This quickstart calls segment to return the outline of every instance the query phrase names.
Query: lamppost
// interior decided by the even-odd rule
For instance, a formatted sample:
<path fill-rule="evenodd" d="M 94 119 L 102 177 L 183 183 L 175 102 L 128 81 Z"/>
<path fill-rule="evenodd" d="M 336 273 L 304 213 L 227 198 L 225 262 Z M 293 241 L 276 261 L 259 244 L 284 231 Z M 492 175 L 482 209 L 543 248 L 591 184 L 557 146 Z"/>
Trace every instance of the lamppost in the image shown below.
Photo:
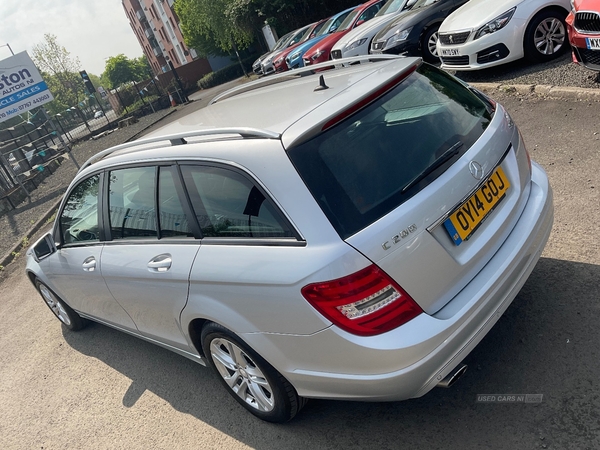
<path fill-rule="evenodd" d="M 1 45 L 0 46 L 1 47 L 8 47 L 8 48 L 13 56 L 14 56 L 14 53 L 12 49 L 8 43 Z"/>

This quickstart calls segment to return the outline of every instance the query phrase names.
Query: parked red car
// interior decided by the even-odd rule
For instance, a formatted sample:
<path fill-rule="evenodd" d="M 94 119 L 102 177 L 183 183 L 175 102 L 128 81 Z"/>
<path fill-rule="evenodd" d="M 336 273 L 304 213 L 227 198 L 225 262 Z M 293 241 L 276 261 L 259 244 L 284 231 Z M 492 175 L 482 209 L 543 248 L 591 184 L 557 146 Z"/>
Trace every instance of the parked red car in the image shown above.
<path fill-rule="evenodd" d="M 572 3 L 574 8 L 568 16 L 566 20 L 569 38 L 572 48 L 572 53 L 573 61 L 591 70 L 600 71 L 600 0 L 574 0 Z"/>
<path fill-rule="evenodd" d="M 309 49 L 303 56 L 304 65 L 306 66 L 328 61 L 330 58 L 330 52 L 333 47 L 343 36 L 356 27 L 373 18 L 385 3 L 385 0 L 371 0 L 361 5 L 360 5 L 349 14 L 339 27 L 337 31 L 328 36 Z"/>
<path fill-rule="evenodd" d="M 286 58 L 290 52 L 303 43 L 310 39 L 314 38 L 321 29 L 328 19 L 329 18 L 325 18 L 315 23 L 307 32 L 299 42 L 287 48 L 282 51 L 275 57 L 273 62 L 276 74 L 277 73 L 289 70 L 286 62 Z"/>

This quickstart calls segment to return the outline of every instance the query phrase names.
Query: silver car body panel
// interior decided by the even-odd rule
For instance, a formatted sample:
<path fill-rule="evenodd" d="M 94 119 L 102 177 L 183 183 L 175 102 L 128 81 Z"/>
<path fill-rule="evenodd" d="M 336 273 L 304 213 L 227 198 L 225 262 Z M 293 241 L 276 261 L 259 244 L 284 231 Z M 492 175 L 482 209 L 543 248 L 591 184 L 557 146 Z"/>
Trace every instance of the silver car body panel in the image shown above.
<path fill-rule="evenodd" d="M 539 259 L 550 233 L 553 220 L 552 192 L 543 169 L 534 163 L 530 194 L 527 205 L 509 236 L 487 264 L 453 300 L 434 315 L 423 314 L 402 326 L 385 334 L 368 338 L 352 335 L 334 326 L 311 336 L 300 336 L 258 333 L 246 334 L 242 336 L 253 348 L 262 348 L 268 359 L 296 388 L 301 396 L 320 398 L 342 398 L 352 400 L 386 401 L 407 399 L 424 395 L 456 367 L 483 338 L 513 301 Z"/>
<path fill-rule="evenodd" d="M 248 177 L 270 197 L 295 230 L 299 239 L 249 245 L 248 239 L 205 239 L 175 245 L 157 241 L 142 250 L 135 241 L 85 246 L 66 246 L 39 262 L 30 256 L 27 267 L 70 303 L 86 289 L 86 278 L 79 274 L 83 253 L 103 248 L 107 258 L 93 276 L 106 295 L 95 308 L 93 293 L 71 305 L 84 316 L 132 333 L 196 361 L 203 362 L 191 332 L 196 320 L 217 322 L 237 334 L 290 381 L 301 396 L 369 400 L 397 400 L 423 395 L 451 371 L 486 334 L 518 293 L 539 258 L 550 233 L 553 215 L 551 190 L 543 170 L 534 163 L 531 178 L 523 142 L 509 117 L 498 104 L 492 122 L 472 147 L 435 180 L 409 200 L 344 241 L 340 238 L 290 161 L 285 149 L 318 135 L 329 120 L 421 63 L 419 58 L 396 58 L 366 66 L 358 65 L 323 73 L 328 89 L 315 91 L 319 76 L 308 76 L 261 88 L 224 99 L 158 130 L 153 136 L 224 127 L 253 127 L 280 134 L 282 138 L 242 138 L 235 134 L 186 138 L 186 145 L 147 144 L 141 149 L 122 149 L 82 170 L 68 189 L 94 172 L 136 164 L 176 162 L 228 165 Z M 301 295 L 300 289 L 310 283 L 341 278 L 375 263 L 397 281 L 425 311 L 409 322 L 383 334 L 364 338 L 342 330 L 316 311 Z M 511 181 L 511 190 L 471 239 L 456 247 L 439 227 L 440 221 L 479 185 L 468 166 L 475 159 L 488 175 L 499 163 Z M 73 287 L 61 288 L 49 267 L 58 265 L 62 254 L 83 252 L 72 265 Z M 168 253 L 173 257 L 173 273 L 150 273 L 146 264 L 156 256 Z M 405 240 L 386 250 L 381 244 L 413 223 L 416 227 Z M 109 318 L 103 303 L 121 307 L 121 314 L 139 326 Z"/>

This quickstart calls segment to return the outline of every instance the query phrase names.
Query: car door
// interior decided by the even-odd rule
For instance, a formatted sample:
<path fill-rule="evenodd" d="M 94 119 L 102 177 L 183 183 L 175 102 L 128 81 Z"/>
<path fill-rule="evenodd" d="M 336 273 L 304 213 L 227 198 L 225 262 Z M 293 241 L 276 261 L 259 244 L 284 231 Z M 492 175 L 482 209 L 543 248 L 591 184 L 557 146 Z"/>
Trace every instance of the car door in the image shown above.
<path fill-rule="evenodd" d="M 202 233 L 202 246 L 194 263 L 191 276 L 189 301 L 183 313 L 183 321 L 190 321 L 197 317 L 213 320 L 237 332 L 252 332 L 256 331 L 293 333 L 306 331 L 308 323 L 314 323 L 314 332 L 323 325 L 306 302 L 286 301 L 298 297 L 300 282 L 313 267 L 306 250 L 306 243 L 270 198 L 268 193 L 247 173 L 237 168 L 226 165 L 208 164 L 203 165 L 183 165 L 181 168 L 186 188 Z M 286 304 L 286 315 L 280 314 L 282 302 Z"/>
<path fill-rule="evenodd" d="M 126 312 L 111 295 L 101 274 L 101 258 L 104 246 L 100 238 L 101 227 L 100 194 L 103 183 L 103 173 L 93 175 L 77 184 L 70 192 L 59 214 L 55 236 L 57 247 L 57 253 L 39 263 L 59 296 L 75 310 L 115 325 L 131 330 L 136 330 L 135 324 Z"/>
<path fill-rule="evenodd" d="M 189 351 L 189 346 L 179 326 L 180 314 L 187 301 L 190 270 L 201 242 L 195 238 L 184 208 L 182 189 L 178 181 L 179 173 L 176 166 L 164 165 L 122 168 L 110 171 L 107 199 L 108 217 L 108 236 L 102 256 L 102 274 L 112 294 L 130 315 L 141 333 L 164 344 Z"/>

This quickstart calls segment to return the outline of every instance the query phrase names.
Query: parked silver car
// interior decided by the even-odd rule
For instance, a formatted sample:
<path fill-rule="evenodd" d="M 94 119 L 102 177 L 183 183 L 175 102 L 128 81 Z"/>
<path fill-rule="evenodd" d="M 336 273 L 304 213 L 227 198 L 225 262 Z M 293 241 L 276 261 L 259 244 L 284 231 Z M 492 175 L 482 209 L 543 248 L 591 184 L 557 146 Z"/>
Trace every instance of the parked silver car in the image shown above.
<path fill-rule="evenodd" d="M 531 161 L 515 124 L 503 107 L 444 72 L 415 58 L 367 56 L 335 61 L 339 68 L 311 75 L 311 70 L 329 67 L 329 62 L 249 83 L 215 98 L 210 106 L 180 119 L 145 139 L 106 150 L 86 162 L 67 190 L 52 231 L 28 250 L 27 274 L 64 327 L 79 331 L 89 319 L 146 339 L 214 369 L 223 385 L 240 404 L 262 419 L 279 423 L 291 419 L 309 398 L 390 401 L 422 396 L 437 385 L 449 386 L 466 370 L 461 361 L 489 331 L 518 293 L 539 259 L 553 222 L 552 192 L 543 169 Z"/>

